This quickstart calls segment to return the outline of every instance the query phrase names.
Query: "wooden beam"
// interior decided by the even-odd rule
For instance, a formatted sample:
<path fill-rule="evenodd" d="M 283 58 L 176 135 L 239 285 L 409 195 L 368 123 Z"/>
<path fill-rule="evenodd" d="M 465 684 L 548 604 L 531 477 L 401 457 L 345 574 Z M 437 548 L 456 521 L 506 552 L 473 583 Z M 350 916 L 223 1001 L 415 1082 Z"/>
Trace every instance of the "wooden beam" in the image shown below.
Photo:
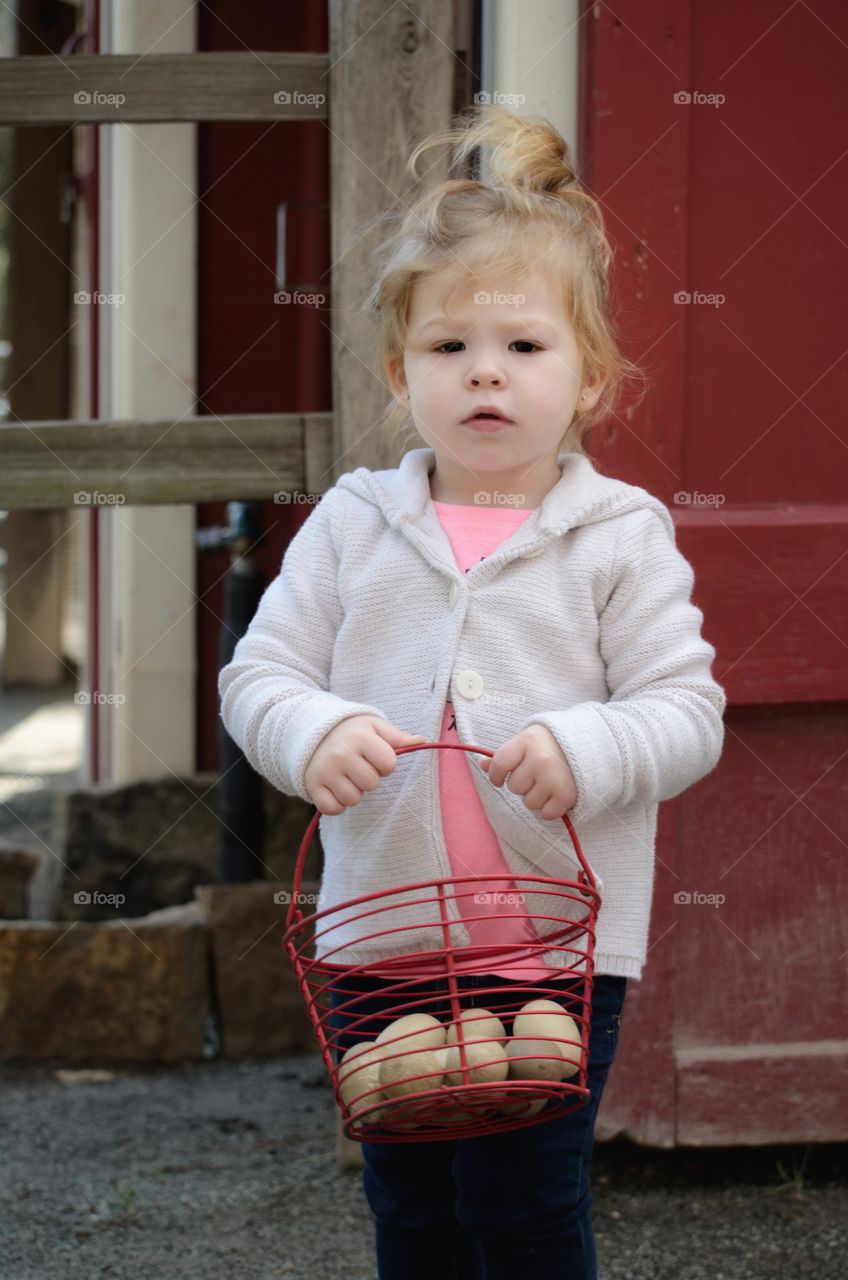
<path fill-rule="evenodd" d="M 190 503 L 224 500 L 270 500 L 281 493 L 280 501 L 302 501 L 298 494 L 322 493 L 334 483 L 328 467 L 331 414 L 278 414 L 191 417 L 175 422 L 105 422 L 95 421 L 33 422 L 0 426 L 0 509 L 69 508 L 82 505 L 106 506 Z"/>
<path fill-rule="evenodd" d="M 375 358 L 376 325 L 358 310 L 372 282 L 371 253 L 379 233 L 362 231 L 378 213 L 409 205 L 414 187 L 405 169 L 408 153 L 426 134 L 449 126 L 455 97 L 454 5 L 443 0 L 410 0 L 399 6 L 391 0 L 330 0 L 330 73 L 332 292 L 332 340 L 335 467 L 338 475 L 360 465 L 375 469 L 397 466 L 402 452 L 376 424 L 391 396 Z M 423 157 L 420 172 L 431 167 L 426 186 L 446 176 L 446 148 Z M 380 87 L 374 91 L 363 91 L 363 86 Z"/>
<path fill-rule="evenodd" d="M 326 53 L 301 53 L 236 51 L 105 55 L 31 56 L 0 59 L 0 125 L 16 126 L 106 123 L 303 120 L 327 119 L 328 59 Z"/>
<path fill-rule="evenodd" d="M 448 127 L 454 105 L 454 4 L 439 0 L 407 0 L 400 6 L 392 0 L 330 0 L 331 248 L 333 262 L 331 332 L 334 419 L 332 441 L 334 478 L 361 465 L 375 469 L 397 466 L 403 451 L 377 424 L 391 395 L 375 359 L 376 325 L 359 312 L 371 283 L 371 256 L 376 232 L 363 233 L 364 227 L 381 212 L 408 204 L 414 187 L 404 167 L 411 148 L 428 133 Z M 345 1136 L 339 1110 L 336 1117 L 337 1163 L 339 1170 L 358 1170 L 363 1164 L 361 1144 Z M 446 176 L 446 156 L 430 153 L 422 170 L 432 166 L 427 183 Z M 365 92 L 362 86 L 379 86 L 379 91 Z"/>

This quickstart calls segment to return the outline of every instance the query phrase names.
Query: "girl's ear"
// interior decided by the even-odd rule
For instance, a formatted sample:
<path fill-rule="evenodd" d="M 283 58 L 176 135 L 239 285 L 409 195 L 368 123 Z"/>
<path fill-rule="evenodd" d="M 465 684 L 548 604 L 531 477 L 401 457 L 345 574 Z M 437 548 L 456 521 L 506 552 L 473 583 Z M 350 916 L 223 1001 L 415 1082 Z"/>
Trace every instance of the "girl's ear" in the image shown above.
<path fill-rule="evenodd" d="M 585 383 L 581 389 L 577 407 L 584 412 L 594 407 L 598 400 L 607 382 L 607 376 L 599 372 L 590 382 Z"/>
<path fill-rule="evenodd" d="M 406 391 L 406 385 L 403 373 L 402 363 L 395 357 L 391 357 L 386 364 L 386 372 L 391 392 L 399 400 L 404 398 Z"/>

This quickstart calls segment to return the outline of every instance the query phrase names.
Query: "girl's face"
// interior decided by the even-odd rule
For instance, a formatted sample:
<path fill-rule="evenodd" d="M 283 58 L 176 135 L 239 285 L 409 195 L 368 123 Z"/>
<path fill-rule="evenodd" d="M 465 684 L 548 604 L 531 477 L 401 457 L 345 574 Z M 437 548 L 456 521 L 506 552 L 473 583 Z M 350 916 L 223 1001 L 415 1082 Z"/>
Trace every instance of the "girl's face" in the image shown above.
<path fill-rule="evenodd" d="M 430 481 L 434 499 L 458 503 L 504 502 L 500 494 L 510 495 L 515 506 L 534 508 L 561 476 L 555 458 L 576 407 L 588 409 L 596 402 L 604 383 L 589 386 L 582 383 L 582 355 L 556 285 L 538 271 L 508 289 L 465 282 L 452 294 L 450 315 L 443 310 L 449 289 L 462 277 L 456 272 L 442 273 L 416 281 L 410 300 L 407 343 L 402 368 L 388 369 L 392 393 L 411 411 L 418 433 L 436 453 L 436 470 Z M 497 409 L 507 421 L 494 430 L 475 429 L 468 420 L 482 405 Z"/>

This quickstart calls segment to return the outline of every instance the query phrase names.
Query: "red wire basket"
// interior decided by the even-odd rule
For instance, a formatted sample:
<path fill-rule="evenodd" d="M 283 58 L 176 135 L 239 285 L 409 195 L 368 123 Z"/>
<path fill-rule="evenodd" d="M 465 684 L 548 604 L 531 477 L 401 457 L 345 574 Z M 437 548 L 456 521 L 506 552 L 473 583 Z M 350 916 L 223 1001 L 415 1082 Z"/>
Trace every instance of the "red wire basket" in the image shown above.
<path fill-rule="evenodd" d="M 301 911 L 303 867 L 321 813 L 316 810 L 299 848 L 283 943 L 293 965 L 342 1116 L 345 1133 L 354 1140 L 373 1142 L 418 1142 L 482 1136 L 547 1122 L 581 1108 L 590 1098 L 587 1081 L 595 931 L 601 895 L 569 818 L 562 816 L 580 865 L 577 881 L 522 875 L 469 875 L 396 886 L 307 914 Z M 531 924 L 534 944 L 458 944 L 451 933 L 479 918 L 463 914 L 463 906 L 482 881 L 488 888 L 502 880 L 505 889 L 493 895 L 497 909 L 486 918 Z M 352 918 L 363 929 L 359 941 L 385 945 L 388 959 L 354 965 L 333 963 L 333 931 L 343 916 L 347 939 Z M 422 903 L 439 929 L 444 943 L 435 949 L 399 952 L 399 946 L 419 928 Z M 428 743 L 397 748 L 397 755 L 439 747 L 493 756 L 492 750 L 456 743 Z M 526 962 L 535 965 L 539 976 L 506 981 L 496 971 Z M 543 893 L 546 912 L 501 910 Z M 405 902 L 414 894 L 416 927 L 403 924 Z"/>

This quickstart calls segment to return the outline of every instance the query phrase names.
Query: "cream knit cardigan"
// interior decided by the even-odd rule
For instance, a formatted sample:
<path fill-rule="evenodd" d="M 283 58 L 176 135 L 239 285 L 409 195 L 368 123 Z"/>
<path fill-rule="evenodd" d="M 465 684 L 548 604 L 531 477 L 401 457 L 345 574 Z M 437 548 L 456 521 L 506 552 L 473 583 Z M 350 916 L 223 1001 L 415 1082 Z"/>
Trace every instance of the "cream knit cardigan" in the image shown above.
<path fill-rule="evenodd" d="M 596 937 L 595 972 L 640 978 L 646 955 L 652 897 L 658 802 L 678 795 L 714 768 L 722 752 L 725 693 L 710 674 L 715 650 L 701 635 L 702 613 L 691 601 L 694 571 L 676 547 L 670 511 L 647 490 L 600 474 L 583 454 L 560 455 L 561 478 L 513 535 L 463 575 L 431 502 L 429 479 L 436 461 L 432 448 L 408 451 L 397 469 L 346 473 L 323 497 L 292 541 L 249 626 L 219 678 L 222 721 L 253 767 L 284 793 L 310 800 L 303 778 L 310 757 L 330 729 L 349 716 L 368 712 L 436 742 L 447 698 L 453 702 L 459 739 L 493 751 L 529 724 L 547 725 L 570 763 L 579 796 L 569 815 L 602 894 Z M 432 888 L 383 897 L 380 912 L 357 920 L 370 907 L 336 909 L 360 895 L 451 875 L 438 807 L 438 749 L 423 749 L 400 756 L 393 772 L 344 813 L 319 820 L 324 866 L 318 909 L 329 911 L 315 953 L 340 965 L 374 961 L 442 945 L 444 935 Z M 577 863 L 563 820 L 543 820 L 504 784 L 494 788 L 480 766 L 481 755 L 466 752 L 475 786 L 513 874 L 574 879 Z M 559 893 L 528 893 L 528 912 L 571 917 Z M 451 941 L 461 945 L 469 935 L 449 909 Z M 568 963 L 568 955 L 551 949 L 541 957 L 554 967 Z"/>

